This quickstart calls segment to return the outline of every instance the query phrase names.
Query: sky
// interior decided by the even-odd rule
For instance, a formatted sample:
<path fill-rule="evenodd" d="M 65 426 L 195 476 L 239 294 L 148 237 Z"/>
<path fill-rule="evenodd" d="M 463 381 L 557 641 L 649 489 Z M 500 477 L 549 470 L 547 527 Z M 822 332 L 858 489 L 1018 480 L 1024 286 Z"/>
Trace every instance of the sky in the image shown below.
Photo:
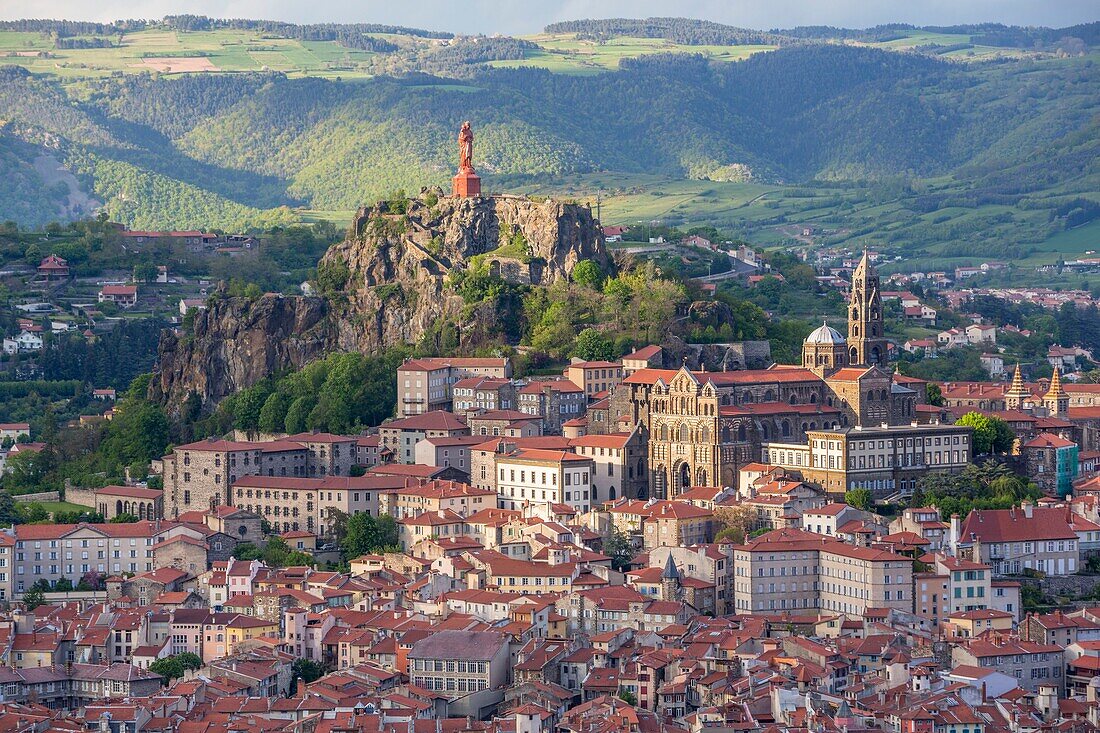
<path fill-rule="evenodd" d="M 415 0 L 400 2 L 387 0 L 90 0 L 0 0 L 0 20 L 32 17 L 103 21 L 125 18 L 155 18 L 181 13 L 301 22 L 374 22 L 464 33 L 499 33 L 519 35 L 539 32 L 547 23 L 584 18 L 668 16 L 700 18 L 742 27 L 765 29 L 809 25 L 827 25 L 862 28 L 888 22 L 901 22 L 919 25 L 945 25 L 991 21 L 1012 25 L 1035 25 L 1061 27 L 1100 19 L 1100 4 L 1095 0 Z"/>

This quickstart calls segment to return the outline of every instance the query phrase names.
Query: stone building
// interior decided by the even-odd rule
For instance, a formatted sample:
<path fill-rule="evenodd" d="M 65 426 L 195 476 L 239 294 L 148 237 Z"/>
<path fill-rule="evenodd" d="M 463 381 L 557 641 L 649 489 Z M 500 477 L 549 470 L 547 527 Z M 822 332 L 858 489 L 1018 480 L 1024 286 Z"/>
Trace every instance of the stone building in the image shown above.
<path fill-rule="evenodd" d="M 174 451 L 162 459 L 163 470 L 165 513 L 173 519 L 185 512 L 194 510 L 205 511 L 217 506 L 231 504 L 230 488 L 241 477 L 255 475 L 290 477 L 305 477 L 318 472 L 320 468 L 305 445 L 287 440 L 259 442 L 229 441 L 212 438 L 176 447 Z"/>
<path fill-rule="evenodd" d="M 517 390 L 517 409 L 522 412 L 542 418 L 544 432 L 556 434 L 561 433 L 563 424 L 569 420 L 579 418 L 585 414 L 587 406 L 587 396 L 582 388 L 566 378 L 532 380 Z"/>
<path fill-rule="evenodd" d="M 232 505 L 266 518 L 277 532 L 306 530 L 320 536 L 331 536 L 334 521 L 342 514 L 350 515 L 365 512 L 373 516 L 378 515 L 378 486 L 390 487 L 399 481 L 389 477 L 364 476 L 360 477 L 332 476 L 325 478 L 300 478 L 256 475 L 242 477 L 232 485 Z"/>
<path fill-rule="evenodd" d="M 67 501 L 91 507 L 106 520 L 125 514 L 130 514 L 142 520 L 162 518 L 163 514 L 163 498 L 164 494 L 163 490 L 132 486 L 112 486 L 93 489 L 82 489 L 75 487 L 66 488 L 65 497 Z"/>

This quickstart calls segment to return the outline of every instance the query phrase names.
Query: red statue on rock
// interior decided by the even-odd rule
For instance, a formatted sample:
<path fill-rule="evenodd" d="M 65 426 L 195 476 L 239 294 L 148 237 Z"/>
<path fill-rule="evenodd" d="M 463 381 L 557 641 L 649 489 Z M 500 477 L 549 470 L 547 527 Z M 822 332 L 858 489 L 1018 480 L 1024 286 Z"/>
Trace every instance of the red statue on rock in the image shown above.
<path fill-rule="evenodd" d="M 480 185 L 480 179 L 475 172 L 472 164 L 473 148 L 473 135 L 470 121 L 465 121 L 461 127 L 458 139 L 460 164 L 458 173 L 453 179 L 453 197 L 479 197 L 481 192 Z"/>

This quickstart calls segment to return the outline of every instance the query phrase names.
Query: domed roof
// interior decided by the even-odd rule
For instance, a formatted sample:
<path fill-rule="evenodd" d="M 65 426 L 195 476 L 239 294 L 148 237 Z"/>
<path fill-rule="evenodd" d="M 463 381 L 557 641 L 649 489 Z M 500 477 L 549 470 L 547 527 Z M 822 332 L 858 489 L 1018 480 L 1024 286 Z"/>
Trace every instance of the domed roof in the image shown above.
<path fill-rule="evenodd" d="M 842 344 L 846 343 L 845 337 L 839 332 L 823 322 L 822 326 L 814 330 L 806 339 L 805 343 L 810 344 Z"/>

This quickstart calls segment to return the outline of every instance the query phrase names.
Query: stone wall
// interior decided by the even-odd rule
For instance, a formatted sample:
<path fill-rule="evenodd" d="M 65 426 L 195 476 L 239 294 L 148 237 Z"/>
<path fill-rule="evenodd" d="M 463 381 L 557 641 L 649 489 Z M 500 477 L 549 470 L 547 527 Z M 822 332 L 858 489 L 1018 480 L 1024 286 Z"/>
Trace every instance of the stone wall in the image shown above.
<path fill-rule="evenodd" d="M 41 492 L 29 494 L 18 495 L 13 497 L 14 501 L 18 503 L 53 502 L 60 501 L 59 492 L 55 491 Z M 93 506 L 89 502 L 86 506 Z M 72 500 L 76 503 L 84 503 L 76 501 Z"/>

